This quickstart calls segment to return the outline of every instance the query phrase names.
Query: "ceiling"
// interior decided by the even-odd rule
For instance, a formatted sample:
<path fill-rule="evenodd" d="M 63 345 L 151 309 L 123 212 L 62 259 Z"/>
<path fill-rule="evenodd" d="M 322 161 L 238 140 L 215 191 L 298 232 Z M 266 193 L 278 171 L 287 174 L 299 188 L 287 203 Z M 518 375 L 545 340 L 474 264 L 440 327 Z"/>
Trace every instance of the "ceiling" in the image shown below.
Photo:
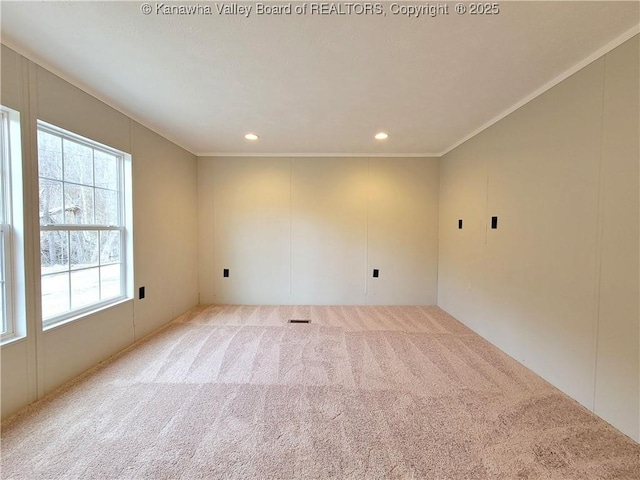
<path fill-rule="evenodd" d="M 639 2 L 587 1 L 526 2 L 502 1 L 499 15 L 457 15 L 449 2 L 449 15 L 410 17 L 391 13 L 391 2 L 383 2 L 384 15 L 257 15 L 255 2 L 249 17 L 217 14 L 218 3 L 202 1 L 197 5 L 211 7 L 212 15 L 165 15 L 155 11 L 160 2 L 150 2 L 153 12 L 145 16 L 141 11 L 142 2 L 1 2 L 1 41 L 195 154 L 293 154 L 440 155 L 499 118 L 602 51 L 604 45 L 614 44 L 636 32 L 640 17 Z M 377 141 L 372 136 L 381 130 L 390 133 L 386 141 Z M 243 139 L 246 132 L 254 132 L 261 137 L 253 143 Z M 186 1 L 164 5 L 189 5 Z M 400 5 L 424 5 L 419 2 Z"/>

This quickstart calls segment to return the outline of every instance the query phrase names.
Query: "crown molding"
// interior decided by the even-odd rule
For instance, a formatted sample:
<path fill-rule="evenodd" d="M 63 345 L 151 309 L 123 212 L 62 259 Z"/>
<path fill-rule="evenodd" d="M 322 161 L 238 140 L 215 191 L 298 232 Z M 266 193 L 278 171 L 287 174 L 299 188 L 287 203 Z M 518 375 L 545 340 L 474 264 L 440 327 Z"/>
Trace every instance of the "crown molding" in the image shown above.
<path fill-rule="evenodd" d="M 625 32 L 581 61 L 571 67 L 532 93 L 523 98 L 519 101 L 490 120 L 477 129 L 468 134 L 437 155 L 444 156 L 456 148 L 498 122 L 552 88 L 587 66 L 605 55 L 622 44 L 640 33 L 640 23 Z"/>
<path fill-rule="evenodd" d="M 161 131 L 156 127 L 151 126 L 131 112 L 116 105 L 112 101 L 107 99 L 94 89 L 82 82 L 70 77 L 42 58 L 4 38 L 1 39 L 0 44 L 12 50 L 36 65 L 41 68 L 53 74 L 66 82 L 127 117 L 131 120 L 152 131 L 160 136 L 191 154 L 195 155 L 193 151 L 171 137 L 171 135 Z"/>
<path fill-rule="evenodd" d="M 195 155 L 199 157 L 342 157 L 347 158 L 351 157 L 364 158 L 414 158 L 439 157 L 439 154 L 429 153 L 243 153 L 231 152 L 227 153 L 221 152 L 214 152 L 210 153 L 196 153 Z"/>
<path fill-rule="evenodd" d="M 565 71 L 493 118 L 481 126 L 452 144 L 441 152 L 415 153 L 252 153 L 230 152 L 195 152 L 172 138 L 170 134 L 158 131 L 157 127 L 150 126 L 134 114 L 118 106 L 87 85 L 69 77 L 47 61 L 13 43 L 4 37 L 0 43 L 39 66 L 47 70 L 72 85 L 143 126 L 154 132 L 188 152 L 199 157 L 346 157 L 384 157 L 407 158 L 442 157 L 456 148 L 506 117 L 528 103 L 619 46 L 640 33 L 640 24 L 637 24 Z"/>

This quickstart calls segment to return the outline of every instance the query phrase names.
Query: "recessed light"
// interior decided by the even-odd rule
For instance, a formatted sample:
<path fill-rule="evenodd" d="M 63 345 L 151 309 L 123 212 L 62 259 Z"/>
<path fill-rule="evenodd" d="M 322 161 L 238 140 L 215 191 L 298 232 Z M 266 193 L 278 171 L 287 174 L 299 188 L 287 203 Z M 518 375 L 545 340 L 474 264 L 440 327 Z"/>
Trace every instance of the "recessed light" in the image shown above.
<path fill-rule="evenodd" d="M 256 134 L 252 133 L 249 133 L 245 134 L 245 139 L 253 141 L 257 140 L 259 138 Z"/>
<path fill-rule="evenodd" d="M 375 139 L 380 140 L 384 140 L 388 138 L 388 134 L 384 132 L 380 132 L 375 135 Z"/>

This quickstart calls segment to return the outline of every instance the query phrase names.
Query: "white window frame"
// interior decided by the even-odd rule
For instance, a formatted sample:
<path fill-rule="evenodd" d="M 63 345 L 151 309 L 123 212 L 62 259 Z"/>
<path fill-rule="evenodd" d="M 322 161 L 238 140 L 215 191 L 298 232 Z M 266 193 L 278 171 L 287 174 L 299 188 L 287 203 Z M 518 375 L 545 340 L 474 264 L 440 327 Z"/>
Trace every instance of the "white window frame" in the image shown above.
<path fill-rule="evenodd" d="M 19 112 L 10 108 L 0 105 L 0 132 L 1 163 L 4 198 L 2 198 L 4 223 L 0 227 L 2 241 L 4 245 L 3 271 L 5 282 L 5 307 L 6 331 L 1 335 L 0 344 L 5 345 L 23 339 L 27 333 L 25 305 L 26 294 L 25 287 L 25 261 L 24 248 L 25 244 L 24 225 L 22 168 L 23 168 L 22 150 L 21 121 Z"/>
<path fill-rule="evenodd" d="M 94 231 L 98 232 L 107 231 L 120 231 L 120 292 L 118 296 L 103 300 L 75 309 L 71 308 L 71 300 L 72 290 L 69 284 L 69 305 L 71 309 L 65 312 L 45 319 L 43 314 L 43 326 L 47 328 L 78 319 L 103 308 L 119 303 L 130 297 L 129 293 L 131 278 L 129 271 L 131 253 L 130 231 L 131 225 L 127 220 L 130 203 L 130 193 L 126 189 L 128 183 L 126 179 L 130 176 L 130 156 L 126 153 L 43 121 L 37 120 L 37 132 L 41 131 L 113 155 L 118 158 L 118 188 L 119 192 L 118 201 L 118 225 L 78 224 L 58 224 L 40 225 L 40 232 L 53 231 Z M 72 269 L 69 265 L 69 282 L 71 278 L 70 272 L 81 271 L 83 269 Z M 62 272 L 45 274 L 41 273 L 40 278 L 57 274 Z M 73 184 L 73 182 L 66 182 L 63 177 L 60 181 L 64 184 Z M 98 265 L 99 281 L 100 286 L 100 274 L 101 270 Z M 93 186 L 94 194 L 99 187 Z M 63 157 L 63 172 L 64 170 L 64 155 Z M 42 177 L 38 176 L 39 182 Z"/>
<path fill-rule="evenodd" d="M 5 331 L 2 332 L 2 342 L 15 337 L 17 332 L 14 310 L 14 299 L 13 278 L 14 274 L 13 251 L 12 206 L 11 170 L 12 156 L 12 136 L 10 130 L 10 116 L 12 112 L 1 106 L 0 111 L 1 124 L 0 129 L 0 139 L 1 157 L 0 166 L 3 198 L 0 199 L 0 293 L 4 298 L 3 304 L 4 308 L 3 314 Z"/>

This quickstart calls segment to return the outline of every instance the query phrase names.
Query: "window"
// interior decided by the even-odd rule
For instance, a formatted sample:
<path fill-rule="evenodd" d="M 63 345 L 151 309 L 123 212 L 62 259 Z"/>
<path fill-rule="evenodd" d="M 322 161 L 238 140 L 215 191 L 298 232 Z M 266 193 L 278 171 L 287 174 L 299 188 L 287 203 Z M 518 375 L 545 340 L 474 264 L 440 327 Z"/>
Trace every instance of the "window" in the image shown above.
<path fill-rule="evenodd" d="M 124 184 L 124 153 L 42 122 L 38 122 L 39 199 L 42 313 L 45 326 L 53 324 L 116 302 L 126 297 L 126 236 Z"/>
<path fill-rule="evenodd" d="M 22 163 L 20 117 L 19 112 L 0 105 L 0 303 L 1 344 L 5 344 L 26 336 L 25 293 L 24 239 Z"/>
<path fill-rule="evenodd" d="M 15 325 L 13 313 L 13 293 L 12 289 L 13 265 L 12 259 L 11 188 L 11 156 L 9 118 L 9 109 L 1 108 L 0 145 L 1 152 L 0 171 L 0 299 L 1 333 L 3 339 L 13 336 L 15 332 Z"/>

